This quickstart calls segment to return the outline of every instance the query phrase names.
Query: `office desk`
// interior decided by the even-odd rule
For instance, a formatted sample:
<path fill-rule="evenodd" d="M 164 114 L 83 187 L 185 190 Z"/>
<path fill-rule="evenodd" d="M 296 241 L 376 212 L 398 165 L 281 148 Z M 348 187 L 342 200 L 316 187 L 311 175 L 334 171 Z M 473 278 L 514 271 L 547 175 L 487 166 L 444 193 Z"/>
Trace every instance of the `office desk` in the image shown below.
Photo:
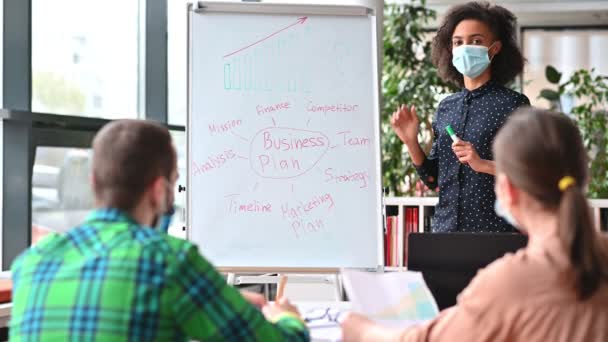
<path fill-rule="evenodd" d="M 349 311 L 352 303 L 346 302 L 327 301 L 327 302 L 295 302 L 303 316 L 308 312 L 317 309 L 329 308 L 336 309 L 343 311 Z M 12 303 L 0 303 L 0 328 L 4 328 L 7 327 L 10 318 Z M 312 335 L 312 341 L 332 341 L 334 340 L 324 337 L 331 333 L 336 333 L 335 328 L 328 332 L 328 329 L 314 329 L 311 331 Z"/>

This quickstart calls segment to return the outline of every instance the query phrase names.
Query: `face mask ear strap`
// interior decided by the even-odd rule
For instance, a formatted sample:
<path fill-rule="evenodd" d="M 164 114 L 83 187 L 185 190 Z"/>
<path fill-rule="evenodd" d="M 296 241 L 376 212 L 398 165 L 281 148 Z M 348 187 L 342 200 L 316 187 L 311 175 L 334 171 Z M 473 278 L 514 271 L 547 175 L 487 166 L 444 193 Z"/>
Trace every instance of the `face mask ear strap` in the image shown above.
<path fill-rule="evenodd" d="M 499 41 L 494 41 L 488 48 L 488 56 L 490 51 L 490 49 Z M 491 62 L 493 59 L 497 54 L 498 53 L 494 54 L 490 57 L 490 55 L 489 58 Z"/>

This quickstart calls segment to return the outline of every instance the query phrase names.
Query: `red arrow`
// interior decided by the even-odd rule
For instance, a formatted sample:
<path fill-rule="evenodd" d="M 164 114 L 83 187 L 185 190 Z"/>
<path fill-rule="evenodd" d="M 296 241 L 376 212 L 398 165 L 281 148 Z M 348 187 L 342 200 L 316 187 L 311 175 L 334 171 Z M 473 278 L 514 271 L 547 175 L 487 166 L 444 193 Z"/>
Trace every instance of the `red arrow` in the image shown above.
<path fill-rule="evenodd" d="M 303 17 L 298 18 L 296 22 L 280 30 L 273 33 L 266 37 L 238 50 L 224 56 L 222 58 L 226 58 L 241 52 L 260 43 L 265 41 L 274 36 L 290 28 L 299 24 L 304 24 L 308 17 L 305 16 Z"/>

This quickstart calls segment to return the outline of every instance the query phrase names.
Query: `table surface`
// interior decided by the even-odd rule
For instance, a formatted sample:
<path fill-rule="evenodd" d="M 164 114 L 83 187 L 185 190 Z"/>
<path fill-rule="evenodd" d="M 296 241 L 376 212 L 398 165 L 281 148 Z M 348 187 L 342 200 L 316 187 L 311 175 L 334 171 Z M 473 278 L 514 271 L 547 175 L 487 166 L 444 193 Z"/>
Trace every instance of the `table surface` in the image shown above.
<path fill-rule="evenodd" d="M 305 302 L 295 302 L 301 313 L 305 316 L 307 312 L 318 309 L 328 309 L 326 308 L 336 309 L 342 311 L 347 311 L 351 309 L 351 302 L 323 301 L 307 301 Z M 312 341 L 335 341 L 335 339 L 324 337 L 330 335 L 337 333 L 336 328 L 330 328 L 328 329 L 313 329 L 311 332 Z M 12 303 L 0 303 L 0 328 L 8 326 L 8 322 L 10 318 Z"/>

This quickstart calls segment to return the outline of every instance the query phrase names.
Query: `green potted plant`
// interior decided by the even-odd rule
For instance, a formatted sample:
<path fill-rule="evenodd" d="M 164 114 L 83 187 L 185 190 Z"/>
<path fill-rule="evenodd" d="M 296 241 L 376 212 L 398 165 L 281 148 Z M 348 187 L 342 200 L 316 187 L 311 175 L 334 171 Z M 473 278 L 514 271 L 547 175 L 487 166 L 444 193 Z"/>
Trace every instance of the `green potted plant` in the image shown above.
<path fill-rule="evenodd" d="M 385 8 L 383 44 L 384 53 L 383 64 L 382 87 L 383 102 L 381 111 L 382 117 L 381 123 L 383 155 L 382 165 L 383 169 L 383 185 L 391 196 L 415 195 L 419 179 L 411 160 L 405 156 L 405 148 L 390 126 L 390 117 L 399 104 L 415 105 L 421 121 L 420 134 L 420 141 L 424 151 L 429 152 L 432 141 L 431 121 L 440 99 L 440 94 L 452 93 L 456 88 L 443 82 L 439 77 L 430 59 L 431 43 L 430 38 L 432 33 L 425 29 L 429 21 L 436 16 L 436 12 L 425 7 L 426 0 L 414 0 L 407 4 L 387 4 Z"/>
<path fill-rule="evenodd" d="M 541 90 L 539 97 L 549 101 L 551 109 L 567 113 L 573 118 L 580 129 L 585 145 L 589 152 L 590 162 L 590 180 L 588 192 L 590 198 L 608 198 L 608 76 L 597 75 L 594 69 L 589 70 L 581 69 L 576 71 L 566 80 L 562 82 L 563 74 L 552 66 L 547 66 L 545 73 L 547 80 L 557 88 Z M 576 103 L 571 109 L 565 108 L 563 101 L 568 96 Z"/>

